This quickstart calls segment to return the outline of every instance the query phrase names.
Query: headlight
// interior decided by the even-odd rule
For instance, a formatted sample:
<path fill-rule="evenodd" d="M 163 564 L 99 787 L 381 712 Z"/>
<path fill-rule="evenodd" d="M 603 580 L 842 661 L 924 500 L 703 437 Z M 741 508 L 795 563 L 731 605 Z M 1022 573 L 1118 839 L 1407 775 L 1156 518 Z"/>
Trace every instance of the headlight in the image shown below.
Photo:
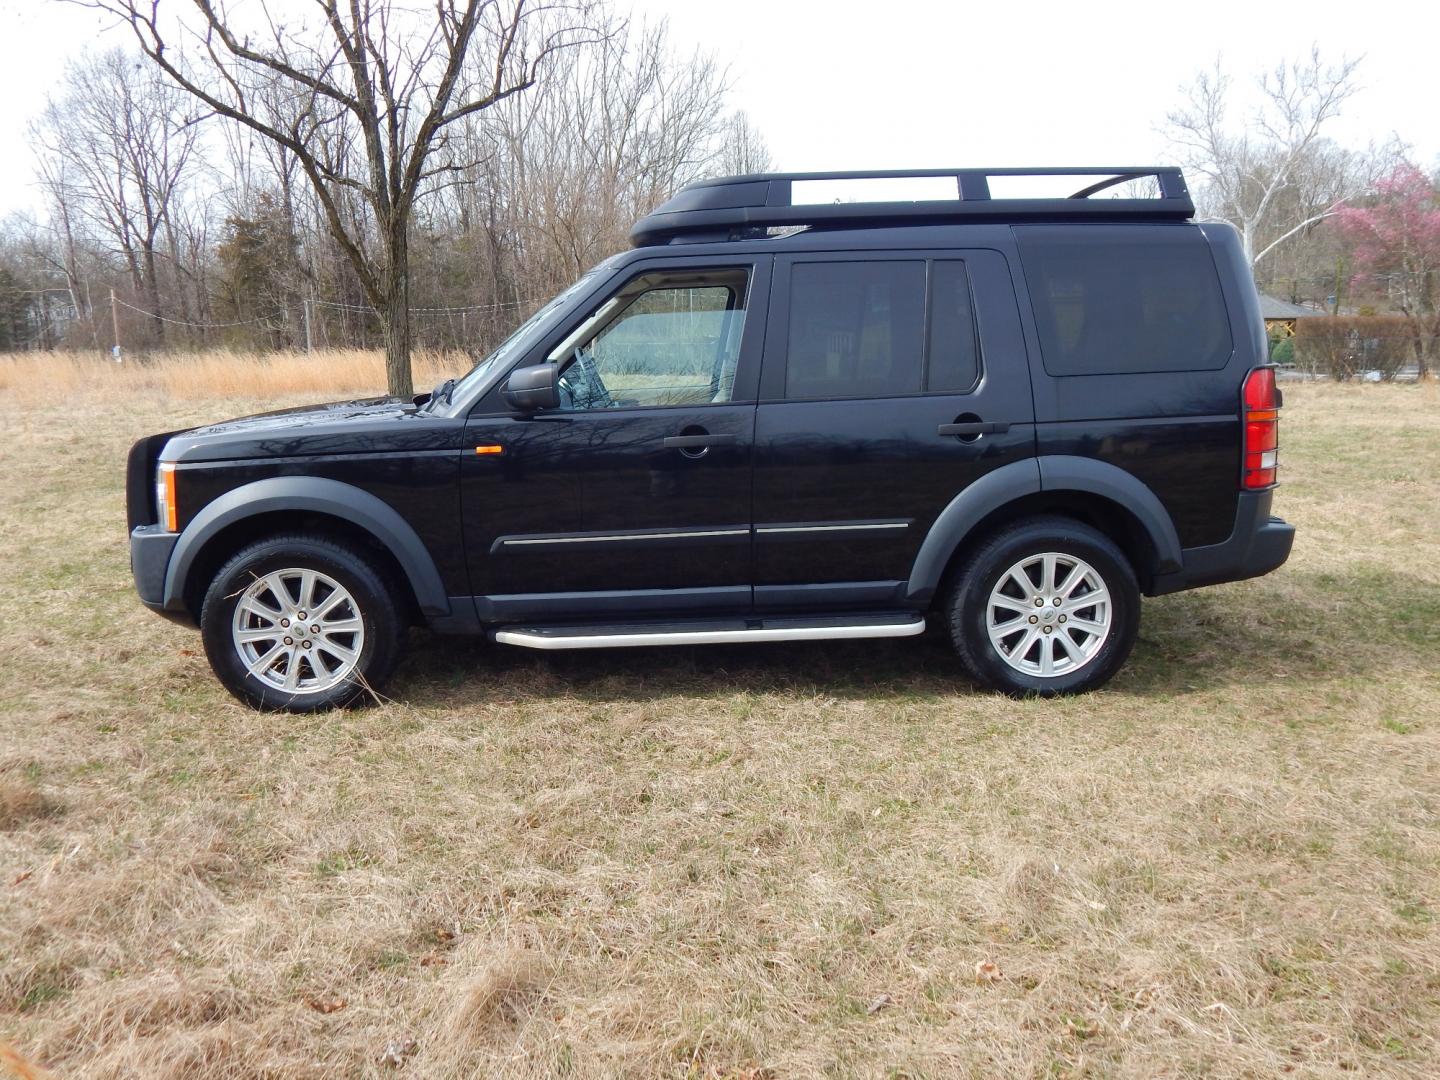
<path fill-rule="evenodd" d="M 175 465 L 171 463 L 162 463 L 158 466 L 155 485 L 156 495 L 157 521 L 169 532 L 178 532 L 178 511 L 175 490 Z"/>

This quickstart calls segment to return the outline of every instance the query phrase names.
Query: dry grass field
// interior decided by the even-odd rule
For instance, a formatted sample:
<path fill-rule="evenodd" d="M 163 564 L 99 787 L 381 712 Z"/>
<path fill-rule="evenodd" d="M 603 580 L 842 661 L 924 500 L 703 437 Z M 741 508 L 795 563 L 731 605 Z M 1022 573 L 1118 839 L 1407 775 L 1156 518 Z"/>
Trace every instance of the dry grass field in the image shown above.
<path fill-rule="evenodd" d="M 1076 700 L 1017 702 L 977 692 L 961 679 L 942 639 L 545 655 L 417 634 L 385 706 L 311 718 L 255 714 L 233 703 L 210 677 L 196 636 L 145 613 L 130 591 L 122 500 L 122 454 L 134 436 L 269 406 L 269 391 L 317 389 L 250 378 L 207 398 L 205 380 L 159 368 L 56 375 L 0 359 L 0 1036 L 62 1078 L 601 1077 L 746 1078 L 1440 1076 L 1440 391 L 1431 386 L 1287 387 L 1279 510 L 1301 529 L 1290 565 L 1266 579 L 1149 601 L 1133 660 L 1109 690 Z M 354 358 L 346 389 L 374 388 L 374 359 Z"/>

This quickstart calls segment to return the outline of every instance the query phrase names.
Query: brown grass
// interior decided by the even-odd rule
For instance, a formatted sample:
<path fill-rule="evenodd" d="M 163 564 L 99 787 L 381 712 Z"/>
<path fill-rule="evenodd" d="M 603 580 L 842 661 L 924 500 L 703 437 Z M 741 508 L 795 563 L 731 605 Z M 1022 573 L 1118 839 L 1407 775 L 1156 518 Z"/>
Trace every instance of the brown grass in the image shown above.
<path fill-rule="evenodd" d="M 43 817 L 55 811 L 55 806 L 39 789 L 33 782 L 0 773 L 0 830 L 18 827 L 34 819 Z"/>
<path fill-rule="evenodd" d="M 268 399 L 291 395 L 327 396 L 383 394 L 386 386 L 383 354 L 375 351 L 330 349 L 313 352 L 248 353 L 229 350 L 128 359 L 122 365 L 96 355 L 65 353 L 0 353 L 0 392 L 12 400 L 33 404 L 62 397 L 105 400 L 120 396 L 179 400 Z M 417 390 L 426 390 L 445 377 L 461 375 L 472 363 L 464 354 L 420 350 L 414 357 L 414 379 Z"/>
<path fill-rule="evenodd" d="M 1436 1076 L 1440 1070 L 1440 589 L 1440 395 L 1435 387 L 1287 387 L 1280 510 L 1301 528 L 1291 564 L 1270 578 L 1149 601 L 1135 657 L 1109 690 L 1078 700 L 1014 702 L 965 685 L 943 640 L 549 655 L 418 635 L 383 707 L 314 718 L 258 715 L 233 704 L 211 679 L 195 636 L 141 610 L 128 583 L 120 477 L 125 445 L 137 435 L 274 404 L 256 399 L 173 401 L 145 392 L 57 405 L 0 392 L 5 484 L 0 485 L 0 777 L 63 808 L 0 829 L 0 1028 L 24 1056 L 68 1078 L 595 1077 Z"/>

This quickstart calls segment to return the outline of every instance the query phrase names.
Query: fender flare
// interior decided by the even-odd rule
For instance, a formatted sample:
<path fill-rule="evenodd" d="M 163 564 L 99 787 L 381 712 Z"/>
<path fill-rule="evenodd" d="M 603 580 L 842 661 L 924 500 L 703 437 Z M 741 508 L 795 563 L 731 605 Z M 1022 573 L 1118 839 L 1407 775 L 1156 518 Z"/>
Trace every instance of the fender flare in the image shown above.
<path fill-rule="evenodd" d="M 1177 530 L 1168 512 L 1153 491 L 1134 475 L 1112 464 L 1095 459 L 1069 455 L 1046 455 L 1038 458 L 1042 490 L 1083 492 L 1101 496 L 1129 511 L 1138 521 L 1150 540 L 1155 554 L 1154 573 L 1161 574 L 1175 572 L 1183 567 L 1183 554 Z"/>
<path fill-rule="evenodd" d="M 1015 500 L 1042 492 L 1084 492 L 1105 498 L 1130 511 L 1147 534 L 1156 554 L 1155 574 L 1178 571 L 1182 565 L 1181 547 L 1173 521 L 1153 492 L 1138 478 L 1114 465 L 1094 459 L 1065 455 L 1047 455 L 1001 466 L 967 486 L 943 509 L 930 529 L 916 556 L 904 595 L 911 603 L 929 603 L 954 553 L 982 520 Z"/>
<path fill-rule="evenodd" d="M 954 553 L 970 532 L 988 515 L 1019 498 L 1041 491 L 1041 473 L 1037 458 L 1029 458 L 1006 465 L 987 473 L 963 489 L 940 513 L 927 534 L 915 559 L 905 593 L 906 601 L 928 603 L 939 586 L 940 580 Z"/>
<path fill-rule="evenodd" d="M 162 604 L 168 611 L 184 610 L 184 589 L 193 564 L 210 541 L 228 527 L 256 515 L 280 511 L 317 512 L 344 520 L 366 531 L 392 553 L 405 574 L 422 612 L 428 615 L 448 615 L 451 609 L 440 575 L 428 550 L 410 525 L 394 509 L 374 495 L 352 485 L 326 478 L 302 476 L 279 476 L 251 482 L 220 495 L 205 506 L 187 525 L 178 538 L 167 568 Z"/>

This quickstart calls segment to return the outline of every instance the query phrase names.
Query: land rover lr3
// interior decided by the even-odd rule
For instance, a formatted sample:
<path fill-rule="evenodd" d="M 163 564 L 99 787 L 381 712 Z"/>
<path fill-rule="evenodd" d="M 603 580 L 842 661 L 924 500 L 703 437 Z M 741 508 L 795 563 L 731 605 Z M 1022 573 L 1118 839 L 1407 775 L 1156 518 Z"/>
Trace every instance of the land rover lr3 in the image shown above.
<path fill-rule="evenodd" d="M 1233 229 L 1199 221 L 1179 169 L 1151 167 L 753 175 L 695 182 L 633 227 L 633 249 L 604 261 L 539 311 L 469 373 L 413 400 L 382 399 L 278 412 L 140 439 L 128 457 L 127 498 L 134 583 L 148 608 L 200 630 L 212 669 L 233 695 L 258 708 L 305 711 L 351 703 L 387 679 L 410 623 L 537 649 L 909 636 L 942 623 L 966 673 L 983 686 L 1014 694 L 1074 693 L 1103 685 L 1123 664 L 1137 636 L 1140 598 L 1268 573 L 1288 558 L 1294 529 L 1272 515 L 1279 399 L 1252 277 Z M 822 193 L 836 183 L 946 185 L 909 201 L 835 201 Z M 1035 181 L 1066 184 L 1060 198 L 1009 197 Z"/>

